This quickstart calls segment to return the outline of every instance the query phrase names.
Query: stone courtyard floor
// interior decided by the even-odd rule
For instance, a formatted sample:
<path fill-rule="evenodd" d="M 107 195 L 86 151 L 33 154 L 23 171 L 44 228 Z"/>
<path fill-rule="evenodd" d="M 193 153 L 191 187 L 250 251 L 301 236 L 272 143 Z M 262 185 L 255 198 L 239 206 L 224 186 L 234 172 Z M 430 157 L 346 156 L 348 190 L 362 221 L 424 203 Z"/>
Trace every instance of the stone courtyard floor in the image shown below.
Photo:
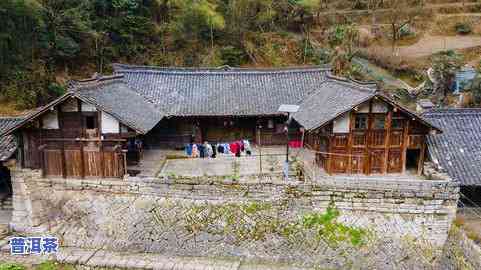
<path fill-rule="evenodd" d="M 281 147 L 267 147 L 260 149 L 255 147 L 251 156 L 247 156 L 244 152 L 241 157 L 236 157 L 231 154 L 218 154 L 216 158 L 187 158 L 183 151 L 172 152 L 171 155 L 177 158 L 171 159 L 167 158 L 163 167 L 160 172 L 159 176 L 167 176 L 171 175 L 192 177 L 205 176 L 210 176 L 245 175 L 250 175 L 264 173 L 282 173 L 285 159 L 285 148 Z M 295 149 L 290 152 L 291 156 L 299 150 Z"/>

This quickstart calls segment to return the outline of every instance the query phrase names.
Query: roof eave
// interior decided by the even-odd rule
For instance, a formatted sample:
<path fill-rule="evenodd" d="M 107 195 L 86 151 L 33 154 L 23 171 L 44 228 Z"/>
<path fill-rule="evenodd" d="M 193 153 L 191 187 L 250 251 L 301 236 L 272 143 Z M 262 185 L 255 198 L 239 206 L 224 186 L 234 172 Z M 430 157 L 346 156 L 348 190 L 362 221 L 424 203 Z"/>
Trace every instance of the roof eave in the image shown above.
<path fill-rule="evenodd" d="M 73 92 L 67 92 L 62 96 L 44 106 L 44 108 L 36 112 L 31 115 L 26 116 L 24 119 L 15 125 L 14 125 L 2 133 L 0 133 L 0 137 L 1 136 L 11 135 L 12 133 L 26 125 L 28 123 L 35 119 L 49 110 L 53 107 L 61 103 L 72 96 L 73 96 Z"/>
<path fill-rule="evenodd" d="M 77 93 L 75 93 L 74 96 L 82 101 L 86 103 L 88 103 L 94 106 L 99 110 L 103 112 L 107 113 L 115 117 L 118 121 L 132 129 L 136 132 L 142 135 L 148 134 L 147 133 L 151 130 L 145 130 L 141 129 L 130 123 L 129 124 L 116 114 L 107 110 L 97 103 L 90 100 L 84 97 Z"/>

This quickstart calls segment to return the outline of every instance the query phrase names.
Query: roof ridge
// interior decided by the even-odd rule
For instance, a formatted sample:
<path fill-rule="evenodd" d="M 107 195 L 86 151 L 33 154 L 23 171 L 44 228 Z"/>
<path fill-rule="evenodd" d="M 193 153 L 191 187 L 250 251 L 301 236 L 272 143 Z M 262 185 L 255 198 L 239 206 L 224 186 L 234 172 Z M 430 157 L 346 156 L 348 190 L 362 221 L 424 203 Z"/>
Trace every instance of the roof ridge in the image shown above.
<path fill-rule="evenodd" d="M 436 108 L 430 110 L 423 113 L 423 116 L 444 115 L 442 116 L 466 115 L 481 115 L 481 108 Z"/>
<path fill-rule="evenodd" d="M 373 93 L 378 92 L 377 82 L 370 81 L 366 82 L 357 80 L 351 78 L 343 77 L 336 76 L 330 73 L 327 73 L 326 77 L 328 82 L 331 81 L 336 83 L 347 84 L 350 86 L 354 86 L 359 90 L 368 91 Z"/>
<path fill-rule="evenodd" d="M 308 72 L 320 72 L 324 71 L 326 72 L 331 69 L 327 67 L 313 66 L 298 66 L 292 67 L 270 68 L 253 68 L 231 67 L 226 65 L 218 67 L 169 67 L 151 66 L 129 65 L 115 63 L 117 64 L 113 64 L 114 70 L 116 74 L 127 72 L 134 73 L 156 73 L 177 74 L 181 75 L 200 74 L 270 74 L 285 73 Z"/>
<path fill-rule="evenodd" d="M 124 76 L 123 74 L 105 75 L 107 76 L 101 75 L 97 75 L 97 73 L 95 73 L 92 78 L 79 80 L 73 80 L 69 82 L 69 86 L 73 87 L 74 88 L 90 88 L 95 86 L 99 86 L 106 85 L 112 83 L 119 82 L 127 84 L 123 80 Z"/>
<path fill-rule="evenodd" d="M 20 120 L 24 118 L 25 117 L 20 115 L 18 116 L 0 116 L 0 120 Z"/>

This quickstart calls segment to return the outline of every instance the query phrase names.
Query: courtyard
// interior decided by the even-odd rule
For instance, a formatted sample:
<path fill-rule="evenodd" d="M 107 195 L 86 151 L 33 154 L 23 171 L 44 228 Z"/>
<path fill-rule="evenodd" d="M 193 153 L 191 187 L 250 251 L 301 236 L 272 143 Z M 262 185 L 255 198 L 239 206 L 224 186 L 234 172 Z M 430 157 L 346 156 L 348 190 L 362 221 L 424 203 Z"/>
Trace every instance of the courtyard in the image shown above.
<path fill-rule="evenodd" d="M 261 148 L 255 147 L 252 155 L 246 155 L 244 152 L 241 157 L 236 157 L 231 154 L 220 154 L 215 158 L 190 158 L 182 151 L 173 151 L 166 155 L 164 163 L 157 176 L 166 176 L 173 175 L 190 177 L 209 176 L 244 175 L 250 175 L 266 173 L 279 174 L 283 172 L 283 165 L 285 161 L 285 148 L 280 146 L 274 147 Z M 300 150 L 291 150 L 290 155 L 294 155 Z"/>

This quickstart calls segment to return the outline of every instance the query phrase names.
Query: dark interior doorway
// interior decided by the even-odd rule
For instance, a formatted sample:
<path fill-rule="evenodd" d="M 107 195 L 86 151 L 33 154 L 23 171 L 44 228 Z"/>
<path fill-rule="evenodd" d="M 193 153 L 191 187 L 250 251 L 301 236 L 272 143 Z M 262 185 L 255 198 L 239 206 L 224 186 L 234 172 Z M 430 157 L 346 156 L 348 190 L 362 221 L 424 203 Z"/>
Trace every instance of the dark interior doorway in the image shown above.
<path fill-rule="evenodd" d="M 415 170 L 417 171 L 419 163 L 420 154 L 420 150 L 418 149 L 408 149 L 406 153 L 406 170 L 411 171 Z"/>
<path fill-rule="evenodd" d="M 460 192 L 461 194 L 460 200 L 464 206 L 475 207 L 479 207 L 481 204 L 481 186 L 461 186 Z"/>
<path fill-rule="evenodd" d="M 2 163 L 0 163 L 0 193 L 8 195 L 10 195 L 12 194 L 12 190 L 11 175 L 9 168 L 7 167 Z"/>

